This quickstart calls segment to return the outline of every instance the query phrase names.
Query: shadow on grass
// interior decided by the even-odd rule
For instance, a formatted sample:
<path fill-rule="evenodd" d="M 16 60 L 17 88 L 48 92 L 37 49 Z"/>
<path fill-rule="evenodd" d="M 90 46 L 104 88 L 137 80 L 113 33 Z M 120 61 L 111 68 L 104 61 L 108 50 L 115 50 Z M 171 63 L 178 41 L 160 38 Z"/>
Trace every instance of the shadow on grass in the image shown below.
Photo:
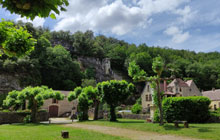
<path fill-rule="evenodd" d="M 102 119 L 98 120 L 89 120 L 85 122 L 105 122 L 118 123 L 146 123 L 144 121 L 140 120 L 134 121 L 136 120 L 128 121 L 130 120 L 126 121 L 123 121 L 119 120 L 115 121 L 111 121 Z"/>
<path fill-rule="evenodd" d="M 9 125 L 18 126 L 24 126 L 28 127 L 39 126 L 49 126 L 54 124 L 48 124 L 34 123 L 20 123 L 18 124 L 11 124 Z"/>

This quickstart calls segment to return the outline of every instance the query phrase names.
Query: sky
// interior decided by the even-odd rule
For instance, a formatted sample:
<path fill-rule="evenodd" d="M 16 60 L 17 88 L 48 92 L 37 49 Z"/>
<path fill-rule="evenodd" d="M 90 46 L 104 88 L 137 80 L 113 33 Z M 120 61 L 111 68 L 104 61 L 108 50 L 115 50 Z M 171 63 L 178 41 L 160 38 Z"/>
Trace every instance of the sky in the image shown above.
<path fill-rule="evenodd" d="M 12 14 L 4 9 L 0 8 L 0 18 L 8 19 L 17 21 L 20 20 L 32 22 L 35 27 L 42 26 L 49 28 L 54 31 L 62 30 L 71 32 L 91 30 L 97 35 L 101 34 L 119 39 L 131 43 L 138 45 L 144 43 L 145 43 L 149 46 L 154 46 L 167 47 L 175 49 L 183 49 L 198 52 L 209 52 L 216 51 L 220 52 L 220 9 L 219 11 L 220 0 L 69 0 L 70 5 L 67 8 L 67 12 L 62 12 L 57 16 L 56 20 L 49 18 L 43 19 L 38 17 L 31 21 L 14 14 Z"/>

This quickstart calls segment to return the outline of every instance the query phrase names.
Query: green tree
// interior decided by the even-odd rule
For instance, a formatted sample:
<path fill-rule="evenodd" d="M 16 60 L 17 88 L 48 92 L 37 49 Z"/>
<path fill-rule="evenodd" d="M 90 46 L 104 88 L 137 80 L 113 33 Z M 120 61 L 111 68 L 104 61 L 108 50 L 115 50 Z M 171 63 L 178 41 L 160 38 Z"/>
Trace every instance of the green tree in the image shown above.
<path fill-rule="evenodd" d="M 13 91 L 9 93 L 9 94 L 4 101 L 4 105 L 8 107 L 24 104 L 24 102 L 28 101 L 28 107 L 30 108 L 31 112 L 31 121 L 35 123 L 36 121 L 37 123 L 37 113 L 39 108 L 43 105 L 44 101 L 45 100 L 51 98 L 59 100 L 63 100 L 64 99 L 64 95 L 57 91 L 53 91 L 52 89 L 48 89 L 47 87 L 43 86 L 41 87 L 27 87 L 21 91 Z"/>
<path fill-rule="evenodd" d="M 156 76 L 147 77 L 146 72 L 140 69 L 139 66 L 137 66 L 135 62 L 130 63 L 128 70 L 128 75 L 132 77 L 134 81 L 149 81 L 151 82 L 151 86 L 154 90 L 154 92 L 153 96 L 155 105 L 159 108 L 160 118 L 160 125 L 163 125 L 163 117 L 162 100 L 162 93 L 160 91 L 160 85 L 161 75 L 164 69 L 165 64 L 161 57 L 159 55 L 158 57 L 154 58 L 152 65 L 152 69 L 156 74 Z"/>
<path fill-rule="evenodd" d="M 89 107 L 92 103 L 92 100 L 89 100 L 88 96 L 89 90 L 90 89 L 78 87 L 73 90 L 75 91 L 70 92 L 68 96 L 68 100 L 71 101 L 78 99 L 76 100 L 78 100 L 78 104 L 77 109 L 79 122 L 80 121 L 88 120 L 88 111 Z"/>
<path fill-rule="evenodd" d="M 100 102 L 102 97 L 101 94 L 102 93 L 98 91 L 97 88 L 90 86 L 89 86 L 85 88 L 84 91 L 87 95 L 89 99 L 93 101 L 93 105 L 95 109 L 94 112 L 94 118 L 92 119 L 96 120 L 98 119 L 99 107 Z M 96 86 L 99 87 L 99 85 Z"/>
<path fill-rule="evenodd" d="M 119 105 L 125 100 L 126 100 L 131 93 L 134 92 L 134 85 L 132 83 L 128 84 L 129 83 L 124 80 L 120 81 L 114 80 L 109 80 L 111 81 L 106 81 L 99 84 L 98 85 L 98 92 L 100 92 L 101 93 L 103 97 L 102 96 L 103 101 L 105 101 L 110 107 L 110 121 L 116 121 L 116 119 L 115 108 Z"/>
<path fill-rule="evenodd" d="M 55 15 L 50 13 L 53 12 L 54 12 L 59 15 L 60 11 L 66 11 L 66 9 L 64 7 L 69 5 L 68 0 L 54 0 L 50 1 L 46 0 L 18 0 L 20 1 L 14 0 L 0 0 L 0 4 L 1 4 L 3 8 L 5 8 L 11 12 L 12 13 L 18 14 L 22 16 L 20 17 L 24 17 L 31 18 L 32 20 L 37 16 L 45 18 L 49 16 L 49 14 L 51 18 L 55 18 Z"/>
<path fill-rule="evenodd" d="M 79 66 L 78 62 L 72 60 L 70 53 L 62 46 L 59 45 L 54 47 L 48 47 L 47 46 L 45 55 L 42 55 L 41 59 L 40 57 L 39 60 L 41 65 L 42 83 L 44 85 L 46 85 L 54 89 L 72 90 L 77 86 L 75 85 L 79 86 L 81 83 L 81 78 L 82 80 L 83 76 L 80 70 L 80 66 Z"/>
<path fill-rule="evenodd" d="M 2 20 L 4 21 L 0 22 L 0 57 L 3 53 L 11 57 L 15 56 L 16 57 L 20 57 L 28 54 L 32 51 L 34 50 L 34 46 L 36 42 L 36 40 L 32 38 L 32 35 L 24 28 L 19 26 L 17 27 L 11 22 Z"/>

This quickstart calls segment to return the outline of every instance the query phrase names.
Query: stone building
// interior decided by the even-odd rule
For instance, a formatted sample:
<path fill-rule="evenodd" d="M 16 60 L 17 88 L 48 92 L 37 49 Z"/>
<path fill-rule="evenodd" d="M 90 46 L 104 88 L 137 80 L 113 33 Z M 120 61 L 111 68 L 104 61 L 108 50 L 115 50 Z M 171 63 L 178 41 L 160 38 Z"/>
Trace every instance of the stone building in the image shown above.
<path fill-rule="evenodd" d="M 51 99 L 45 100 L 44 105 L 40 108 L 43 109 L 44 109 L 48 111 L 49 112 L 49 116 L 52 117 L 67 117 L 71 115 L 72 110 L 75 111 L 76 111 L 77 106 L 77 102 L 76 100 L 71 102 L 68 101 L 67 97 L 70 91 L 60 91 L 61 93 L 65 95 L 65 96 L 64 100 L 58 100 L 60 101 L 53 99 Z"/>
<path fill-rule="evenodd" d="M 220 89 L 213 89 L 215 88 L 211 89 L 213 90 L 207 91 L 202 92 L 202 95 L 209 98 L 211 101 L 211 102 L 210 106 L 212 110 L 216 110 L 216 109 L 220 108 Z"/>
<path fill-rule="evenodd" d="M 167 85 L 166 81 L 160 84 L 160 91 L 163 92 L 165 97 L 176 97 L 197 96 L 202 96 L 201 92 L 199 90 L 196 85 L 193 81 L 193 80 L 184 81 L 178 78 L 175 78 L 171 83 Z M 142 106 L 143 110 L 147 110 L 149 112 L 152 107 L 154 106 L 153 101 L 153 97 L 152 97 L 154 90 L 150 87 L 150 83 L 148 82 L 147 82 L 143 91 L 141 95 L 142 102 Z"/>

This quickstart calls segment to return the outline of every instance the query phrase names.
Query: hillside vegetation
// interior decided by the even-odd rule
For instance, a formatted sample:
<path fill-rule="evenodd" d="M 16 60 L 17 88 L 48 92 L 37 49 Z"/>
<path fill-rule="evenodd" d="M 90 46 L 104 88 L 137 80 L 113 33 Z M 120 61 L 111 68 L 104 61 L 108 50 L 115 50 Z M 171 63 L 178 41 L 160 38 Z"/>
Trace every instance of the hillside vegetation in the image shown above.
<path fill-rule="evenodd" d="M 70 33 L 69 31 L 64 32 L 64 31 L 55 32 L 41 27 L 36 28 L 30 23 L 26 23 L 18 22 L 17 24 L 25 27 L 37 41 L 37 44 L 34 51 L 29 55 L 22 58 L 16 58 L 12 57 L 10 58 L 4 55 L 0 59 L 0 72 L 10 74 L 22 74 L 22 85 L 46 85 L 54 89 L 67 90 L 73 90 L 76 86 L 80 86 L 82 79 L 92 79 L 93 77 L 84 71 L 86 70 L 81 70 L 76 58 L 79 56 L 93 57 L 102 59 L 105 58 L 110 58 L 111 62 L 111 66 L 113 70 L 121 71 L 122 73 L 127 74 L 127 69 L 129 62 L 134 61 L 143 69 L 147 72 L 149 76 L 153 75 L 152 66 L 152 62 L 153 58 L 159 55 L 165 60 L 166 68 L 161 77 L 170 77 L 171 75 L 175 75 L 180 78 L 187 79 L 193 79 L 199 88 L 203 90 L 209 90 L 213 88 L 220 88 L 220 53 L 216 52 L 204 53 L 202 52 L 198 53 L 186 50 L 176 50 L 168 48 L 163 48 L 151 46 L 147 46 L 146 44 L 141 44 L 137 46 L 134 44 L 130 44 L 124 41 L 102 35 L 95 36 L 92 31 Z"/>

